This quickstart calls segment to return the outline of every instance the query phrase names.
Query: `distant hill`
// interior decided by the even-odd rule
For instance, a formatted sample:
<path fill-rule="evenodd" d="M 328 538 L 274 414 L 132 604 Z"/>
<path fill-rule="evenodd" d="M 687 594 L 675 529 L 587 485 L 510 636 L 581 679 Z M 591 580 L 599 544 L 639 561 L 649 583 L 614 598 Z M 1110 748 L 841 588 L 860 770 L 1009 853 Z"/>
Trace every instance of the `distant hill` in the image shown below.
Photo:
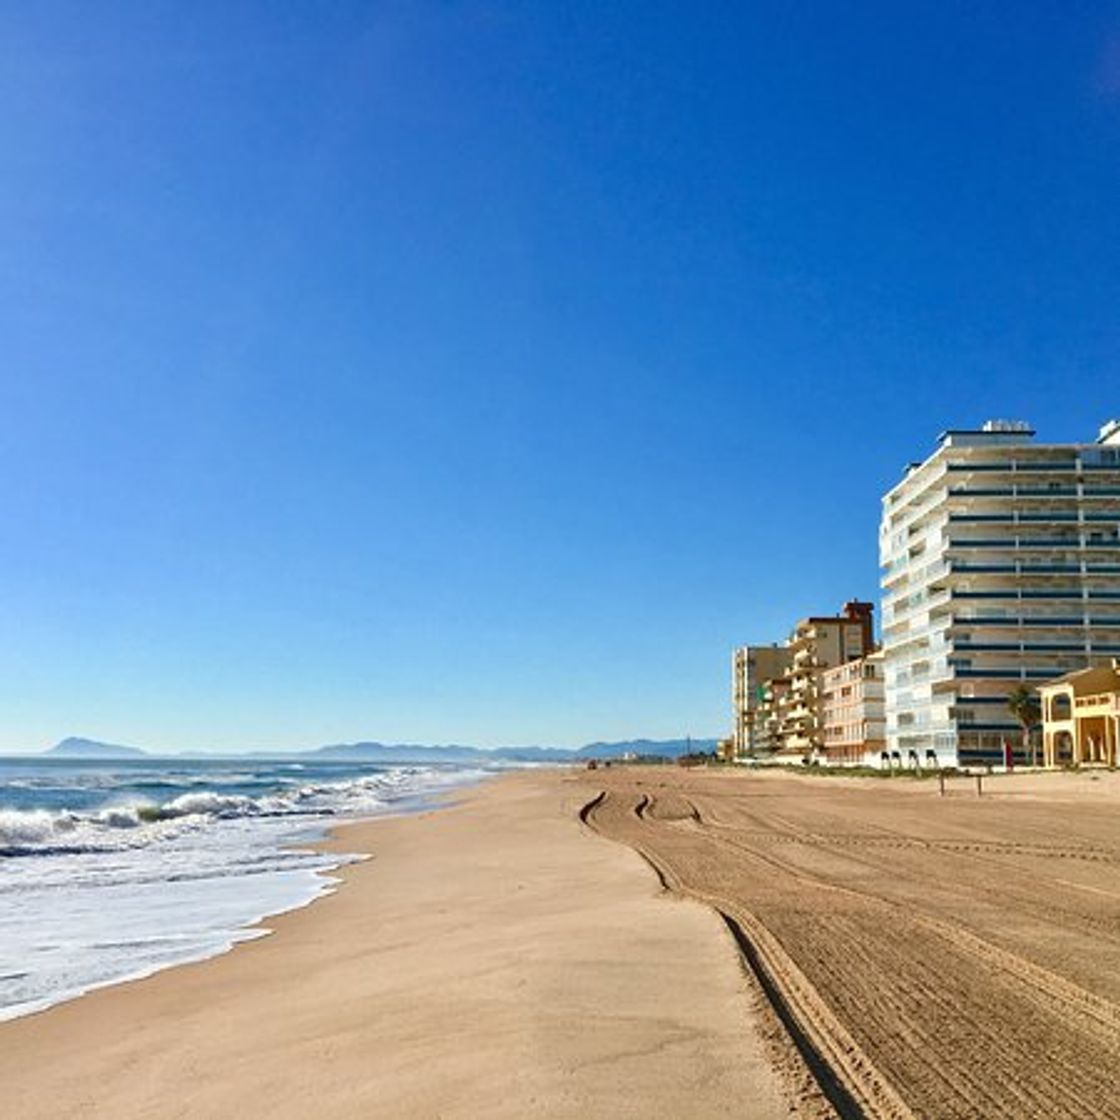
<path fill-rule="evenodd" d="M 351 744 L 338 744 L 326 746 L 306 752 L 319 757 L 346 759 L 367 759 L 385 761 L 438 761 L 459 763 L 474 761 L 478 751 L 474 747 L 456 745 L 432 746 L 417 744 L 385 744 L 378 742 L 359 742 Z"/>
<path fill-rule="evenodd" d="M 312 752 L 318 757 L 374 760 L 388 762 L 421 762 L 484 763 L 493 761 L 544 762 L 579 762 L 591 758 L 612 759 L 631 754 L 674 758 L 689 751 L 713 751 L 716 743 L 714 739 L 681 739 L 660 741 L 639 739 L 614 742 L 596 742 L 578 749 L 532 746 L 485 749 L 461 745 L 430 746 L 415 744 L 385 744 L 377 742 L 364 742 L 326 746 Z"/>
<path fill-rule="evenodd" d="M 662 740 L 636 739 L 611 742 L 597 742 L 575 749 L 531 745 L 527 746 L 486 749 L 465 745 L 388 744 L 372 741 L 331 745 L 299 751 L 267 752 L 223 752 L 222 757 L 353 759 L 390 763 L 448 763 L 484 765 L 498 761 L 552 763 L 580 763 L 590 758 L 615 759 L 628 754 L 674 758 L 689 751 L 708 752 L 714 750 L 716 739 L 684 739 Z M 45 752 L 46 756 L 85 759 L 117 759 L 148 757 L 150 753 L 137 748 L 104 743 L 71 736 Z M 210 752 L 190 752 L 190 758 L 218 757 Z"/>
<path fill-rule="evenodd" d="M 716 739 L 686 739 L 658 740 L 638 739 L 614 742 L 595 742 L 580 748 L 577 754 L 583 758 L 592 757 L 606 759 L 619 758 L 626 754 L 675 758 L 688 753 L 710 753 L 714 751 L 717 743 Z"/>
<path fill-rule="evenodd" d="M 137 748 L 104 743 L 77 737 L 70 737 L 61 741 L 53 747 L 44 752 L 47 755 L 58 757 L 95 759 L 116 759 L 136 757 L 144 757 L 146 752 Z"/>
<path fill-rule="evenodd" d="M 558 748 L 528 747 L 501 748 L 490 750 L 461 745 L 386 744 L 375 742 L 360 742 L 352 744 L 340 744 L 323 747 L 311 753 L 319 757 L 346 759 L 365 759 L 387 762 L 446 762 L 463 764 L 499 761 L 517 761 L 554 762 L 573 761 L 577 756 L 575 751 Z"/>

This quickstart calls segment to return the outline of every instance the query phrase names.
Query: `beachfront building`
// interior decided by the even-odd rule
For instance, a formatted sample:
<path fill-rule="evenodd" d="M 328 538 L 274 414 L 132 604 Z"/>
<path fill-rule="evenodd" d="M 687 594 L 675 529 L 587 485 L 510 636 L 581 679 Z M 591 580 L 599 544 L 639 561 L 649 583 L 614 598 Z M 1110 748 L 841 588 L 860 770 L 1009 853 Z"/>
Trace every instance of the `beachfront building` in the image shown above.
<path fill-rule="evenodd" d="M 844 604 L 841 614 L 834 616 L 815 616 L 800 620 L 786 644 L 792 661 L 785 674 L 789 686 L 781 721 L 779 754 L 786 759 L 810 757 L 823 748 L 823 674 L 827 669 L 864 656 L 873 650 L 872 618 L 873 604 L 853 600 Z"/>
<path fill-rule="evenodd" d="M 748 647 L 736 651 L 733 667 L 733 701 L 736 719 L 735 744 L 743 743 L 738 757 L 794 761 L 817 757 L 823 745 L 822 676 L 828 668 L 862 657 L 873 650 L 873 604 L 852 599 L 836 616 L 811 616 L 798 622 L 784 646 Z"/>
<path fill-rule="evenodd" d="M 876 652 L 824 670 L 822 677 L 822 762 L 831 766 L 882 765 L 885 748 L 885 702 L 882 652 Z"/>
<path fill-rule="evenodd" d="M 1043 759 L 1046 766 L 1102 765 L 1115 767 L 1120 761 L 1120 659 L 1114 659 L 1110 665 L 1082 669 L 1065 675 L 1040 687 L 1043 719 Z"/>
<path fill-rule="evenodd" d="M 766 753 L 768 748 L 763 739 L 765 729 L 762 721 L 756 721 L 754 715 L 764 701 L 767 683 L 783 675 L 791 663 L 791 654 L 786 647 L 775 644 L 769 646 L 745 646 L 735 649 L 732 656 L 733 752 L 735 757 L 744 758 Z"/>
<path fill-rule="evenodd" d="M 751 732 L 752 752 L 749 757 L 757 759 L 771 759 L 778 755 L 783 745 L 782 731 L 785 712 L 789 702 L 790 680 L 784 675 L 762 682 L 758 706 L 751 714 Z"/>
<path fill-rule="evenodd" d="M 1029 425 L 1016 421 L 990 421 L 980 429 L 944 432 L 935 451 L 925 461 L 909 464 L 903 479 L 884 496 L 880 535 L 887 750 L 909 765 L 962 765 L 1002 761 L 1005 743 L 1020 751 L 1021 731 L 1006 703 L 1013 688 L 1040 683 L 1064 672 L 1107 664 L 1120 650 L 1120 422 L 1107 423 L 1094 443 L 1038 444 Z"/>

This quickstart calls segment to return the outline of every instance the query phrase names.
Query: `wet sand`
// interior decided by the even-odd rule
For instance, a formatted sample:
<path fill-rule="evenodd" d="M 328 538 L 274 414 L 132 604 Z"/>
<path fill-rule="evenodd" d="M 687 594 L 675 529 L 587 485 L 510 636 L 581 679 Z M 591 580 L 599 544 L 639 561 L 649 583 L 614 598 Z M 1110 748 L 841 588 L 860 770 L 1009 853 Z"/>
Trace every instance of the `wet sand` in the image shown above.
<path fill-rule="evenodd" d="M 597 836 L 578 820 L 587 792 L 578 774 L 552 771 L 506 776 L 464 795 L 459 805 L 418 816 L 368 822 L 343 828 L 332 843 L 340 850 L 369 852 L 373 859 L 344 869 L 339 891 L 306 909 L 267 921 L 274 935 L 238 947 L 221 957 L 104 990 L 0 1027 L 0 1100 L 5 1120 L 72 1117 L 155 1118 L 543 1117 L 732 1116 L 771 1120 L 788 1115 L 787 1082 L 775 1071 L 773 1025 L 720 917 L 700 904 L 667 898 L 647 864 L 631 850 Z"/>

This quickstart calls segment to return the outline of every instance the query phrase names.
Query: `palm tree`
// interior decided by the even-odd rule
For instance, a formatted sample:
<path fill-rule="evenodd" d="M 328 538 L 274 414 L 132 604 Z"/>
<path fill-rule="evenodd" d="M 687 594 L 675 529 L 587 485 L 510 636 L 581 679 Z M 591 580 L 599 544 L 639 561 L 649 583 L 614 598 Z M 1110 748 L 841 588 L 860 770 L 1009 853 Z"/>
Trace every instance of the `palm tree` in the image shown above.
<path fill-rule="evenodd" d="M 1020 685 L 1011 692 L 1007 700 L 1007 706 L 1022 728 L 1024 755 L 1029 752 L 1032 766 L 1036 765 L 1036 753 L 1035 746 L 1030 737 L 1031 729 L 1038 725 L 1041 719 L 1041 703 L 1034 690 L 1024 685 Z"/>

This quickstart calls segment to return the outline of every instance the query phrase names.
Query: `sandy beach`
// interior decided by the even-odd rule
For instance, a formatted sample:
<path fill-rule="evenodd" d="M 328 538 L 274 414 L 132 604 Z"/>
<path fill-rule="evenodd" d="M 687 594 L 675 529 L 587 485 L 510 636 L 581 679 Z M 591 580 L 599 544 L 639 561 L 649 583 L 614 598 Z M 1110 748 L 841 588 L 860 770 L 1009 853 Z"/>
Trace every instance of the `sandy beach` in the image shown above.
<path fill-rule="evenodd" d="M 923 782 L 697 770 L 668 767 L 515 773 L 468 791 L 450 808 L 342 828 L 331 844 L 372 858 L 342 871 L 343 886 L 331 897 L 266 923 L 275 933 L 217 958 L 102 991 L 0 1027 L 0 1071 L 5 1117 L 631 1117 L 636 1116 L 915 1120 L 1077 1120 L 1120 1117 L 1116 1072 L 1120 1062 L 1120 775 L 1108 772 L 986 778 L 981 797 L 969 779 Z"/>
<path fill-rule="evenodd" d="M 460 804 L 433 812 L 348 826 L 332 841 L 340 850 L 369 852 L 372 859 L 341 871 L 344 884 L 332 897 L 265 923 L 275 933 L 219 957 L 97 992 L 37 1015 L 0 1025 L 0 1082 L 6 1119 L 48 1117 L 510 1117 L 747 1116 L 767 1120 L 788 1115 L 781 1081 L 769 1064 L 766 1022 L 720 918 L 700 904 L 665 900 L 648 865 L 633 851 L 592 834 L 577 818 L 587 792 L 571 773 L 551 771 L 502 777 L 460 796 Z"/>
<path fill-rule="evenodd" d="M 840 1115 L 957 1120 L 1120 1118 L 1120 774 L 1100 771 L 985 777 L 981 797 L 972 778 L 949 779 L 942 798 L 936 781 L 666 770 L 641 773 L 616 768 L 587 778 L 600 797 L 589 817 L 593 826 L 641 850 L 674 892 L 703 899 L 734 921 L 746 951 L 777 990 L 824 1075 L 822 1079 Z"/>

